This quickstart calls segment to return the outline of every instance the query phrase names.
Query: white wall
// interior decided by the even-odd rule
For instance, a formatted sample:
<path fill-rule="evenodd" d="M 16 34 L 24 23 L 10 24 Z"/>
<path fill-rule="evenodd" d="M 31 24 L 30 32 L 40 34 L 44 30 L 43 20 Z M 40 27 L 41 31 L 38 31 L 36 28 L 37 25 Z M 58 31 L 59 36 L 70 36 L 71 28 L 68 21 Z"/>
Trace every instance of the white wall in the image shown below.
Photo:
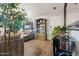
<path fill-rule="evenodd" d="M 74 12 L 76 13 L 67 14 L 67 25 L 68 25 L 76 21 L 79 21 L 79 12 Z"/>
<path fill-rule="evenodd" d="M 60 3 L 59 5 L 58 3 L 56 4 L 56 3 L 55 4 L 53 3 L 53 4 L 48 4 L 46 3 L 46 4 L 38 4 L 38 3 L 35 4 L 35 3 L 32 4 L 32 3 L 28 3 L 28 4 L 27 3 L 24 3 L 24 4 L 20 4 L 20 8 L 22 8 L 25 9 L 26 12 L 26 11 L 29 18 L 33 18 L 33 19 L 29 20 L 34 22 L 37 18 L 44 18 L 48 20 L 48 29 L 50 26 L 53 26 L 54 27 L 55 25 L 62 25 L 63 24 L 63 19 L 65 18 L 63 16 L 64 13 L 63 12 L 64 12 L 64 3 Z M 76 4 L 68 3 L 68 5 L 67 5 L 67 25 L 73 22 L 79 20 L 78 14 L 79 15 L 79 4 L 76 5 Z M 56 7 L 56 9 L 54 10 L 53 7 Z M 50 13 L 52 13 L 51 15 Z M 40 17 L 39 15 L 41 15 Z M 35 17 L 38 16 L 38 17 Z M 34 17 L 34 18 L 33 17 Z M 35 26 L 35 25 L 34 26 Z"/>
<path fill-rule="evenodd" d="M 64 21 L 64 12 L 63 14 L 64 10 L 64 4 L 55 4 L 57 5 L 51 4 L 37 4 L 39 3 L 35 4 L 36 3 L 32 4 L 21 4 L 21 6 L 20 7 L 25 9 L 25 10 L 27 13 L 29 18 L 32 18 L 28 21 L 32 21 L 34 26 L 35 31 L 36 29 L 36 25 L 35 20 L 39 18 L 43 18 L 47 19 L 47 30 L 48 38 L 51 38 L 51 27 L 50 29 L 51 25 L 53 29 L 53 27 L 58 25 L 63 26 L 63 21 L 64 23 L 63 19 Z M 71 4 L 71 3 L 67 5 L 67 25 L 71 24 L 71 23 L 76 21 L 79 20 L 79 4 L 75 5 L 76 4 Z M 57 7 L 56 8 L 54 11 L 53 7 Z M 51 13 L 51 14 L 50 15 L 50 13 Z M 39 16 L 40 15 L 42 16 Z M 37 16 L 39 17 L 36 17 Z M 34 18 L 33 19 L 33 17 L 34 17 Z"/>
<path fill-rule="evenodd" d="M 47 34 L 49 40 L 51 37 L 51 32 L 52 28 L 55 28 L 54 27 L 54 26 L 58 26 L 58 25 L 62 26 L 63 24 L 63 14 L 59 15 L 47 14 L 49 15 L 40 16 L 33 19 L 32 18 L 34 27 L 35 31 L 36 29 L 36 22 L 35 24 L 36 19 L 42 18 L 47 19 Z M 51 25 L 53 27 L 51 28 Z"/>
<path fill-rule="evenodd" d="M 64 23 L 63 19 L 64 21 L 64 15 L 63 10 L 61 13 L 57 14 L 58 13 L 54 14 L 49 14 L 37 17 L 36 17 L 32 19 L 34 24 L 34 28 L 36 29 L 36 27 L 35 20 L 41 18 L 47 19 L 47 34 L 49 40 L 51 37 L 51 30 L 53 30 L 49 27 L 53 26 L 51 27 L 54 28 L 54 26 L 59 26 L 57 25 L 63 26 L 63 21 Z M 79 20 L 79 12 L 75 10 L 70 10 L 72 11 L 67 11 L 67 25 L 71 24 L 71 23 Z M 79 10 L 79 9 L 78 8 L 78 10 Z"/>

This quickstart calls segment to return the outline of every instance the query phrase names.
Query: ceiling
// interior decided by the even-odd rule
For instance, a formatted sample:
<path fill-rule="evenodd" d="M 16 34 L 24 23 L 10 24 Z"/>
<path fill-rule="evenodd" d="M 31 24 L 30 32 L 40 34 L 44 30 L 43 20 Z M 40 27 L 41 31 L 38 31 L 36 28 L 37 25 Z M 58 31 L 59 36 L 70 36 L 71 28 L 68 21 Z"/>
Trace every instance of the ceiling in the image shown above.
<path fill-rule="evenodd" d="M 22 3 L 21 5 L 20 3 L 20 8 L 24 8 L 30 18 L 31 18 L 44 15 L 58 13 L 63 13 L 64 9 L 64 3 Z M 68 10 L 73 11 L 71 10 L 78 9 L 79 11 L 79 4 L 68 4 L 67 9 Z M 55 11 L 54 8 L 54 7 L 56 7 Z"/>

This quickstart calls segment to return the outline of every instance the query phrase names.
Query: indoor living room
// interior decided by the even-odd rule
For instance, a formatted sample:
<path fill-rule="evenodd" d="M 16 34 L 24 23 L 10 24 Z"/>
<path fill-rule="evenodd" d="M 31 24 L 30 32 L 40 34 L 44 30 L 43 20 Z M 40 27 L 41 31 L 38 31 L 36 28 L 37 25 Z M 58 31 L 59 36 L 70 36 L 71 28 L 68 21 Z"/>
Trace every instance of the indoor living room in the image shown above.
<path fill-rule="evenodd" d="M 0 12 L 1 10 L 0 15 L 0 43 L 1 47 L 0 52 L 0 56 L 78 56 L 79 54 L 78 48 L 79 42 L 78 36 L 79 32 L 79 16 L 78 18 L 79 12 L 79 4 L 77 3 L 10 3 L 12 4 L 8 3 L 0 3 Z"/>
<path fill-rule="evenodd" d="M 64 52 L 61 51 L 57 52 L 53 49 L 55 48 L 55 49 L 57 48 L 58 49 L 54 44 L 58 45 L 59 48 L 59 45 L 61 46 L 64 44 L 60 45 L 61 44 L 56 44 L 53 39 L 58 35 L 63 36 L 61 37 L 66 36 L 67 36 L 67 40 L 68 38 L 67 42 L 64 42 L 65 44 L 64 48 L 73 51 L 72 53 L 71 51 L 71 53 L 67 51 L 68 53 L 65 52 L 65 55 L 66 54 L 71 55 L 69 56 L 73 55 L 72 56 L 76 55 L 77 56 L 79 54 L 78 49 L 78 36 L 77 36 L 79 32 L 77 31 L 79 30 L 78 27 L 78 20 L 79 22 L 78 17 L 78 5 L 79 7 L 78 3 L 27 3 L 25 7 L 24 5 L 26 4 L 23 4 L 22 7 L 24 7 L 29 16 L 29 21 L 32 21 L 33 23 L 33 28 L 35 32 L 35 38 L 36 36 L 35 40 L 32 40 L 28 42 L 28 44 L 26 42 L 24 43 L 25 45 L 25 50 L 27 49 L 26 46 L 27 47 L 30 42 L 34 44 L 29 44 L 32 45 L 29 47 L 32 48 L 34 47 L 30 47 L 33 45 L 36 45 L 37 47 L 41 47 L 38 49 L 38 48 L 36 48 L 35 52 L 38 56 L 39 54 L 41 55 L 40 49 L 41 49 L 41 52 L 43 49 L 42 56 L 44 55 L 48 56 L 46 55 L 54 55 L 54 56 L 58 53 L 62 53 L 60 54 L 64 53 Z M 25 54 L 25 55 L 31 55 L 32 53 L 31 54 L 28 52 L 29 48 L 28 49 Z M 68 46 L 71 45 L 72 43 L 74 48 L 70 49 L 72 48 Z M 44 41 L 49 42 L 49 44 L 45 43 L 42 42 L 46 42 Z M 39 43 L 39 44 L 35 42 L 38 41 Z M 35 41 L 34 43 L 31 41 Z M 65 40 L 65 38 L 62 39 Z M 73 43 L 70 42 L 72 41 Z M 37 50 L 39 50 L 39 53 L 38 51 Z M 33 53 L 34 55 L 34 50 Z M 43 45 L 44 43 L 44 47 Z M 64 33 L 61 33 L 62 32 Z M 65 47 L 66 46 L 68 47 Z M 75 48 L 77 49 L 74 49 Z"/>

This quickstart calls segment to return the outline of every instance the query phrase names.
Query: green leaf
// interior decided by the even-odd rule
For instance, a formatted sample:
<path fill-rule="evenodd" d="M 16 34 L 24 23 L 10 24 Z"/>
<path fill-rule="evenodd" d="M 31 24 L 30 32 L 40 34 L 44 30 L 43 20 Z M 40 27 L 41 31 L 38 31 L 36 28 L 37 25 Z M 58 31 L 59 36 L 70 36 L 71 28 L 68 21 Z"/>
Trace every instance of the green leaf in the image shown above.
<path fill-rule="evenodd" d="M 20 30 L 20 28 L 25 28 L 24 27 L 26 25 L 23 25 L 24 26 L 22 27 L 22 24 L 23 24 L 26 24 L 22 22 L 25 21 L 26 22 L 25 18 L 26 19 L 25 15 L 26 16 L 27 16 L 25 12 L 24 14 L 23 10 L 22 12 L 17 10 L 19 4 L 17 3 L 4 3 L 2 4 L 1 2 L 0 7 L 2 11 L 3 12 L 0 12 L 3 16 L 4 17 L 0 18 L 0 22 L 4 25 L 2 26 L 6 25 L 9 29 L 10 27 L 11 31 L 13 31 L 18 32 L 16 31 Z M 14 11 L 14 9 L 15 9 L 15 10 Z M 18 11 L 15 11 L 16 10 Z"/>

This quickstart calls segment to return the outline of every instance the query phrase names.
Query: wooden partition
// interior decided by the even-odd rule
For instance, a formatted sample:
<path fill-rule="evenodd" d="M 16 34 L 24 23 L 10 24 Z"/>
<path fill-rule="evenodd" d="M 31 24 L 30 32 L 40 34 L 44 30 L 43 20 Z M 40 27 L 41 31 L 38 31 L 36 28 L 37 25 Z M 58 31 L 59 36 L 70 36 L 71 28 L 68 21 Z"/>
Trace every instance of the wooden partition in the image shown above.
<path fill-rule="evenodd" d="M 11 37 L 10 41 L 9 42 L 7 38 L 6 42 L 6 46 L 5 44 L 5 40 L 0 40 L 0 56 L 23 56 L 24 54 L 24 43 L 23 39 L 22 39 L 15 37 Z M 6 50 L 5 51 L 5 49 L 6 49 Z"/>

